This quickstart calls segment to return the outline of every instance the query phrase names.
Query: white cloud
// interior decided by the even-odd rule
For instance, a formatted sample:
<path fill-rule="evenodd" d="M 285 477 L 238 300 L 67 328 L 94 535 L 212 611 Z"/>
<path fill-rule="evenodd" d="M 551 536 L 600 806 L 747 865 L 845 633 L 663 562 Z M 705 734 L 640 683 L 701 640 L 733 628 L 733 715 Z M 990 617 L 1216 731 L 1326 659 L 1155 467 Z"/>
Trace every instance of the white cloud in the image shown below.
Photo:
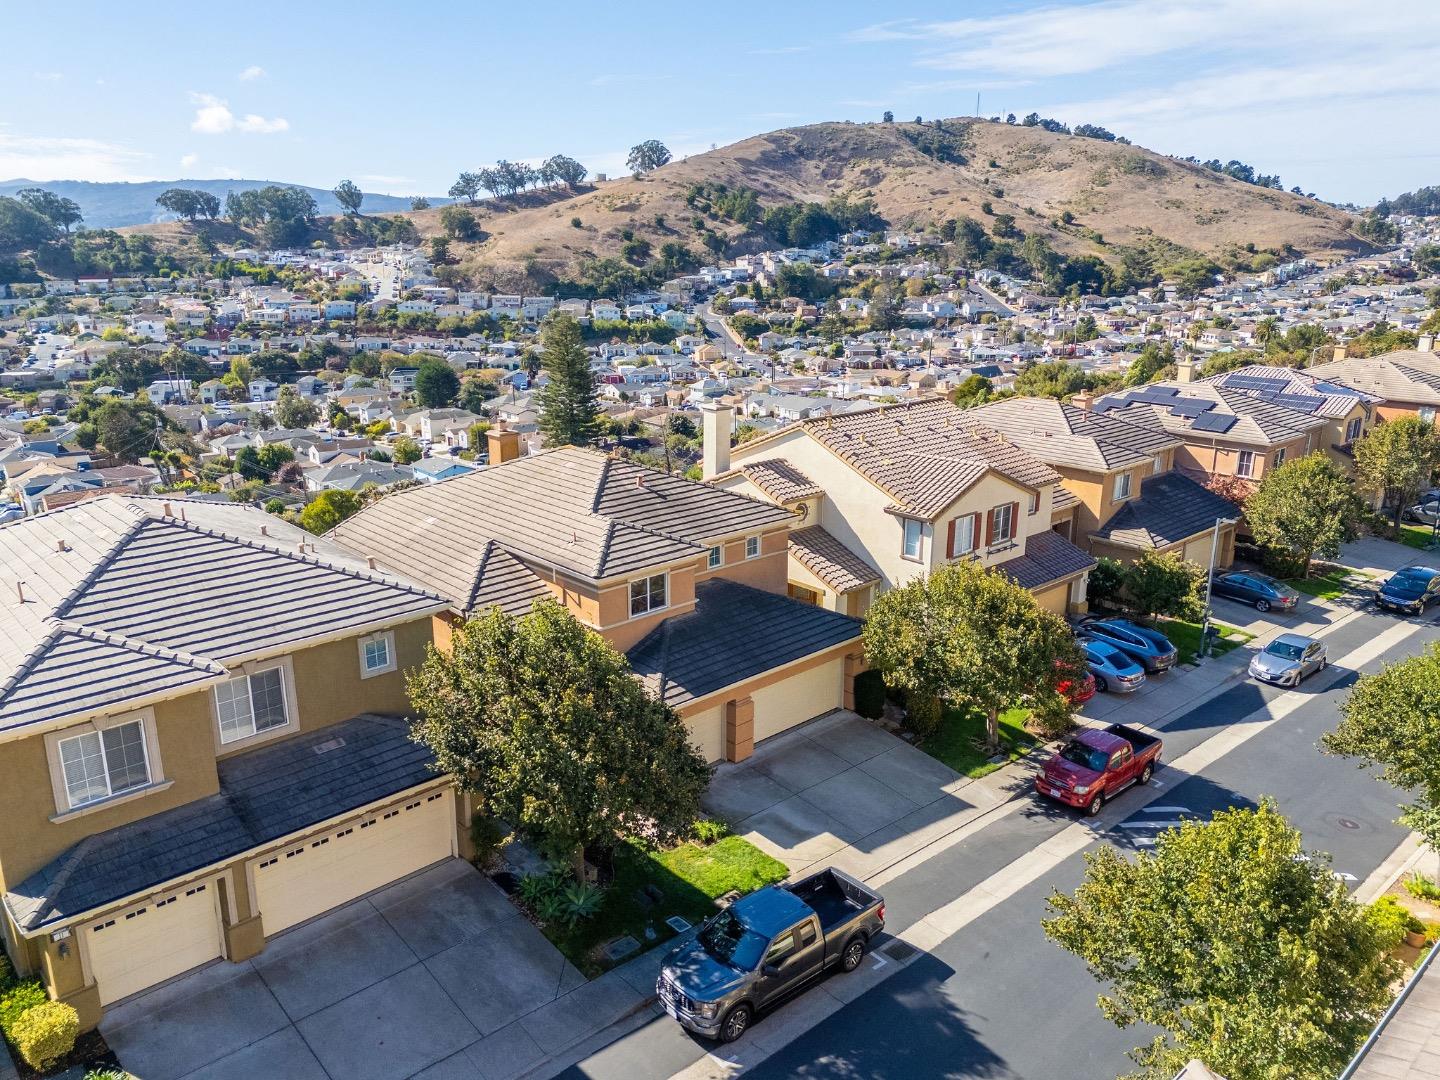
<path fill-rule="evenodd" d="M 266 70 L 262 67 L 258 65 L 252 65 L 247 67 L 239 73 L 238 79 L 242 81 L 253 81 L 265 78 L 267 74 Z"/>
<path fill-rule="evenodd" d="M 149 156 L 125 146 L 94 139 L 27 135 L 7 132 L 0 126 L 0 176 L 44 180 L 136 181 L 154 178 L 139 167 Z"/>
<path fill-rule="evenodd" d="M 201 134 L 223 134 L 233 131 L 254 134 L 270 134 L 287 131 L 290 125 L 285 118 L 266 118 L 253 113 L 237 117 L 230 109 L 227 102 L 211 94 L 191 93 L 191 100 L 197 107 L 190 129 Z"/>
<path fill-rule="evenodd" d="M 187 153 L 180 158 L 180 164 L 182 168 L 187 169 L 192 168 L 199 160 L 198 155 L 193 153 Z"/>

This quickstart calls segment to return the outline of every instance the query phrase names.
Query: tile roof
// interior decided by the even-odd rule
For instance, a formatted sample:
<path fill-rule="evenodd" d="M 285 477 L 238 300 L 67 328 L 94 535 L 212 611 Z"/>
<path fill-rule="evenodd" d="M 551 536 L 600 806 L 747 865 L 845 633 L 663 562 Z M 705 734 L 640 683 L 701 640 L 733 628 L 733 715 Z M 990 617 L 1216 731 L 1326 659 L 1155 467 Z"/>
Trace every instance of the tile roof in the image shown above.
<path fill-rule="evenodd" d="M 1309 368 L 1308 372 L 1316 377 L 1348 386 L 1386 400 L 1434 406 L 1440 404 L 1440 354 L 1411 351 L 1401 351 L 1368 358 L 1347 358 Z"/>
<path fill-rule="evenodd" d="M 701 553 L 707 540 L 794 520 L 794 515 L 784 508 L 583 449 L 563 448 L 527 457 L 420 488 L 392 494 L 339 525 L 330 537 L 353 553 L 371 557 L 446 596 L 463 611 L 486 589 L 480 579 L 490 571 L 489 556 L 497 547 L 522 566 L 554 567 L 577 577 L 594 580 L 622 575 Z"/>
<path fill-rule="evenodd" d="M 1000 433 L 1051 466 L 1067 466 L 1103 472 L 1149 462 L 1166 449 L 1179 446 L 1182 440 L 1169 433 L 1129 423 L 1116 416 L 1092 412 L 1049 398 L 1021 397 L 998 401 L 968 409 L 966 414 Z"/>
<path fill-rule="evenodd" d="M 1316 376 L 1313 370 L 1302 371 L 1281 367 L 1262 365 L 1249 365 L 1206 378 L 1202 382 L 1245 393 L 1263 400 L 1279 404 L 1312 402 L 1315 415 L 1334 418 L 1347 416 L 1357 403 L 1373 404 L 1383 399 L 1379 396 L 1358 390 L 1341 382 L 1326 380 Z"/>
<path fill-rule="evenodd" d="M 338 548 L 253 507 L 110 494 L 0 526 L 0 636 L 0 728 L 12 728 L 97 710 L 223 677 L 231 663 L 257 653 L 443 610 L 444 598 L 372 570 Z"/>
<path fill-rule="evenodd" d="M 1091 534 L 1094 538 L 1129 547 L 1155 549 L 1170 546 L 1210 530 L 1218 517 L 1233 521 L 1241 513 L 1234 504 L 1180 473 L 1171 472 L 1145 478 L 1138 497 L 1127 502 L 1102 527 Z"/>
<path fill-rule="evenodd" d="M 635 673 L 670 706 L 677 707 L 773 669 L 860 637 L 862 625 L 860 620 L 725 579 L 711 578 L 696 585 L 696 606 L 693 611 L 666 619 L 627 653 Z"/>
<path fill-rule="evenodd" d="M 930 519 L 940 514 L 989 471 L 994 471 L 1025 487 L 1037 489 L 1060 481 L 1055 471 L 1007 438 L 981 424 L 943 398 L 926 399 L 801 421 L 799 427 L 887 493 L 900 510 Z M 743 459 L 744 446 L 734 453 Z"/>
<path fill-rule="evenodd" d="M 1035 590 L 1071 577 L 1097 566 L 1096 559 L 1053 531 L 1045 531 L 1030 535 L 1025 542 L 1025 553 L 999 564 L 995 567 L 1026 589 Z"/>
<path fill-rule="evenodd" d="M 787 460 L 779 458 L 754 463 L 742 467 L 739 471 L 769 497 L 779 504 L 820 495 L 824 491 L 820 486 Z"/>
<path fill-rule="evenodd" d="M 1151 384 L 1098 398 L 1091 407 L 1095 412 L 1114 416 L 1124 421 L 1182 437 L 1221 438 L 1228 442 L 1266 446 L 1288 442 L 1328 423 L 1328 419 L 1308 408 L 1298 408 L 1207 382 L 1186 383 L 1172 382 Z M 1212 430 L 1207 416 L 1233 418 L 1231 422 L 1217 421 L 1225 427 Z"/>
<path fill-rule="evenodd" d="M 409 722 L 405 718 L 363 714 L 353 719 L 218 761 L 220 793 L 85 838 L 5 894 L 5 903 L 17 923 L 27 931 L 78 917 L 97 908 L 233 858 L 252 849 L 437 778 L 430 751 L 411 739 Z"/>
<path fill-rule="evenodd" d="M 837 592 L 843 594 L 880 580 L 879 572 L 865 561 L 863 557 L 849 548 L 820 525 L 814 525 L 792 532 L 789 539 L 789 554 Z"/>

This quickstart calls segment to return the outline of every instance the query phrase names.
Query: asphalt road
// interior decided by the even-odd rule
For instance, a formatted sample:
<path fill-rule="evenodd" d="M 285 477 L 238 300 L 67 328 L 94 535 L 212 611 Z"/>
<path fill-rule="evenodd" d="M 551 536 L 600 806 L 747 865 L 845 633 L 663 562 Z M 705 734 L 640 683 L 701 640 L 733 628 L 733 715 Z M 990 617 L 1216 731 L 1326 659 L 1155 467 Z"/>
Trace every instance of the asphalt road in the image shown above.
<path fill-rule="evenodd" d="M 943 1078 L 1110 1080 L 1131 1067 L 1125 1051 L 1150 1039 L 1143 1030 L 1120 1031 L 1100 1016 L 1095 1001 L 1099 988 L 1079 961 L 1049 943 L 1038 926 L 1052 890 L 1072 891 L 1083 876 L 1083 855 L 1075 854 L 798 1039 L 748 1074 L 756 1077 Z M 1307 848 L 1331 853 L 1334 869 L 1353 885 L 1365 879 L 1404 839 L 1405 831 L 1393 824 L 1399 795 L 1350 763 L 1320 755 L 1315 742 L 1338 722 L 1337 704 L 1358 673 L 1334 668 L 1300 688 L 1297 708 L 1194 776 L 1155 774 L 1163 796 L 1117 821 L 1101 840 L 1131 851 L 1146 848 L 1168 823 L 1272 796 L 1304 836 Z M 989 878 L 1078 820 L 1074 812 L 1039 800 L 1001 819 L 886 885 L 887 930 L 895 934 Z M 565 1074 L 574 1077 L 665 1077 L 701 1059 L 708 1048 L 664 1017 L 648 1024 Z M 1246 681 L 1165 726 L 1165 758 L 1171 761 L 1287 691 Z M 1390 629 L 1395 618 L 1365 612 L 1326 637 L 1331 658 L 1341 657 Z M 1434 619 L 1425 620 L 1382 660 L 1411 654 L 1440 635 Z M 1124 794 L 1111 808 L 1124 814 Z"/>
<path fill-rule="evenodd" d="M 708 303 L 697 307 L 697 312 L 710 335 L 710 343 L 716 345 L 721 351 L 724 357 L 739 357 L 744 355 L 744 350 L 735 344 L 726 329 L 720 317 L 714 313 Z"/>

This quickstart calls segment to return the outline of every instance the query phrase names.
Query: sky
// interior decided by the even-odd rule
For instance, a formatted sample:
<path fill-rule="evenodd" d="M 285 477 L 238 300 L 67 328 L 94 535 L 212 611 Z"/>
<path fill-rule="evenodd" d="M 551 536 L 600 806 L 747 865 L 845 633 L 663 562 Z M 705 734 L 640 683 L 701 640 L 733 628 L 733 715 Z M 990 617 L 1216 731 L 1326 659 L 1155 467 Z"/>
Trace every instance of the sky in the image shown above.
<path fill-rule="evenodd" d="M 0 96 L 0 179 L 140 180 L 190 178 L 270 179 L 329 188 L 345 177 L 376 193 L 443 195 L 459 172 L 503 159 L 533 161 L 566 152 L 597 172 L 620 175 L 629 145 L 658 137 L 677 158 L 781 127 L 831 120 L 962 116 L 999 114 L 1036 112 L 1070 123 L 1097 123 L 1161 153 L 1243 161 L 1330 200 L 1362 204 L 1440 180 L 1440 1 L 1411 0 L 1108 0 L 1078 3 L 738 0 L 718 5 L 639 2 L 463 3 L 396 4 L 248 1 L 241 5 L 71 0 L 58 33 L 55 11 L 44 5 L 5 5 L 6 93 Z"/>

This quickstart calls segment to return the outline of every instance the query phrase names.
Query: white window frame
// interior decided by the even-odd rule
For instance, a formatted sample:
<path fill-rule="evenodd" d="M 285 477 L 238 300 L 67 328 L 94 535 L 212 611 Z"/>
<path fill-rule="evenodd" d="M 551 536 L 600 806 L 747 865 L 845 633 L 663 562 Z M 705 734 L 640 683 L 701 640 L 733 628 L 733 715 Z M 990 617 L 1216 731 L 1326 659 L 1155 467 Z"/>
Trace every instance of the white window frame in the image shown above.
<path fill-rule="evenodd" d="M 638 618 L 669 608 L 669 595 L 668 572 L 663 572 L 629 581 L 629 608 L 630 618 Z M 657 604 L 652 601 L 652 586 L 657 579 L 661 582 L 662 600 Z M 635 590 L 637 585 L 643 586 L 643 597 L 637 597 Z M 643 598 L 645 606 L 637 610 L 636 605 L 638 600 Z"/>
<path fill-rule="evenodd" d="M 1017 523 L 1014 519 L 1014 503 L 1005 503 L 992 508 L 991 513 L 991 538 L 990 542 L 992 546 L 1013 541 L 1017 533 Z M 999 527 L 1000 514 L 1003 510 L 1006 529 L 1003 536 Z"/>
<path fill-rule="evenodd" d="M 920 561 L 923 557 L 923 535 L 924 531 L 923 522 L 913 518 L 902 518 L 902 558 L 914 561 Z M 914 533 L 914 549 L 911 553 L 911 534 L 912 528 Z"/>
<path fill-rule="evenodd" d="M 109 717 L 102 717 L 44 735 L 44 739 L 56 810 L 53 822 L 91 813 L 97 810 L 168 788 L 172 783 L 165 780 L 153 709 L 148 708 Z M 89 735 L 100 735 L 103 761 L 103 733 L 112 728 L 121 727 L 139 722 L 141 728 L 147 777 L 147 782 L 78 803 L 71 801 L 62 761 L 61 743 Z M 107 765 L 105 779 L 109 788 L 109 771 Z"/>
<path fill-rule="evenodd" d="M 758 536 L 747 536 L 745 539 L 745 555 L 746 559 L 758 558 L 761 553 L 761 538 Z"/>
<path fill-rule="evenodd" d="M 723 565 L 723 545 L 715 545 L 709 548 L 707 555 L 707 569 L 716 569 Z"/>
<path fill-rule="evenodd" d="M 1239 450 L 1237 455 L 1235 476 L 1243 478 L 1250 478 L 1254 471 L 1254 452 L 1249 450 Z"/>
<path fill-rule="evenodd" d="M 979 546 L 979 537 L 980 525 L 978 516 L 973 513 L 967 513 L 956 518 L 955 525 L 955 540 L 951 550 L 947 553 L 949 558 L 958 558 L 975 552 Z M 965 546 L 961 533 L 962 524 L 970 530 L 969 543 Z"/>
<path fill-rule="evenodd" d="M 1037 492 L 1031 492 L 1028 499 L 1027 515 L 1033 515 L 1038 512 L 1040 505 L 1040 494 Z"/>
<path fill-rule="evenodd" d="M 137 717 L 103 729 L 92 729 L 58 739 L 56 745 L 68 809 L 76 809 L 132 792 L 149 786 L 152 779 L 144 720 Z M 107 733 L 130 727 L 138 729 L 141 754 L 143 761 L 145 775 L 143 780 L 118 789 L 114 788 L 112 770 L 108 752 L 105 745 Z M 100 770 L 99 780 L 103 783 L 105 793 L 86 798 L 76 799 L 70 788 L 69 778 L 65 774 L 65 750 L 67 746 L 94 739 L 95 750 L 98 754 Z M 82 751 L 83 756 L 92 756 Z"/>
<path fill-rule="evenodd" d="M 1286 448 L 1280 447 L 1274 451 L 1271 464 L 1271 468 L 1277 468 L 1285 462 L 1286 458 Z"/>
<path fill-rule="evenodd" d="M 1133 479 L 1130 473 L 1127 471 L 1116 474 L 1114 478 L 1112 502 L 1125 502 L 1132 497 L 1133 489 Z"/>
<path fill-rule="evenodd" d="M 1436 409 L 1433 407 L 1422 407 L 1418 409 L 1418 415 L 1421 420 L 1432 423 L 1436 420 Z"/>
<path fill-rule="evenodd" d="M 287 657 L 276 660 L 239 665 L 231 671 L 232 678 L 216 686 L 212 693 L 212 706 L 215 716 L 215 731 L 217 747 L 225 752 L 279 736 L 295 730 L 298 724 L 298 717 L 292 668 Z M 260 729 L 254 727 L 254 701 L 249 679 L 271 671 L 279 671 L 282 702 L 285 716 L 284 722 Z M 221 689 L 243 678 L 245 682 L 246 701 L 250 711 L 250 733 L 227 737 L 221 718 Z"/>
<path fill-rule="evenodd" d="M 1152 475 L 1158 475 L 1164 471 L 1164 460 L 1163 455 L 1154 458 L 1152 466 Z"/>
<path fill-rule="evenodd" d="M 393 672 L 397 669 L 397 660 L 395 650 L 395 637 L 393 631 L 384 631 L 360 637 L 357 642 L 360 661 L 361 678 L 366 679 Z M 383 643 L 386 658 L 385 663 L 372 667 L 370 663 L 370 646 Z"/>
<path fill-rule="evenodd" d="M 1361 436 L 1363 429 L 1363 417 L 1356 417 L 1347 422 L 1345 434 L 1345 444 L 1352 443 Z"/>

